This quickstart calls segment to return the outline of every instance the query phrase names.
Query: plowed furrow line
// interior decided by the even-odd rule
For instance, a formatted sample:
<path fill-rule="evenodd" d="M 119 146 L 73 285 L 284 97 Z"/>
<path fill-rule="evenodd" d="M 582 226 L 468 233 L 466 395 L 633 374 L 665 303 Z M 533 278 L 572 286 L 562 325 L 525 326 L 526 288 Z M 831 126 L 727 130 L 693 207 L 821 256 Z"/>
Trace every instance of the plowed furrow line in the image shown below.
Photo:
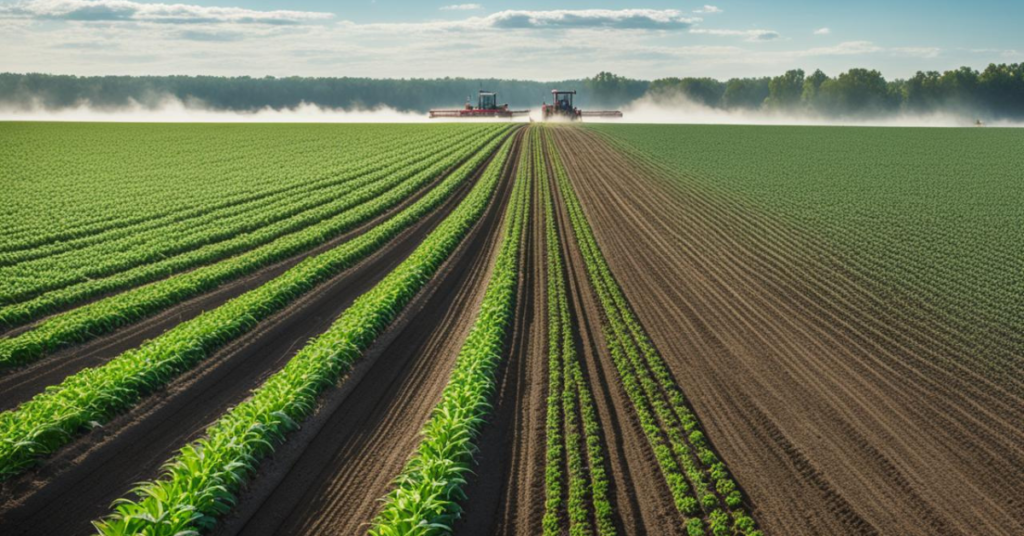
<path fill-rule="evenodd" d="M 1013 418 L 1008 419 L 997 413 L 990 412 L 985 406 L 974 405 L 977 412 L 969 412 L 964 408 L 956 407 L 943 400 L 935 402 L 946 405 L 936 412 L 932 418 L 947 419 L 949 414 L 960 412 L 962 418 L 984 428 L 993 424 L 999 425 L 1001 429 L 996 436 L 1014 433 Z M 938 380 L 921 375 L 919 371 L 907 369 L 907 365 L 898 359 L 890 359 L 885 366 L 891 365 L 902 368 L 904 372 L 918 375 L 921 381 L 912 384 L 902 389 L 922 389 L 921 383 L 931 383 L 933 388 L 939 386 Z M 857 332 L 851 328 L 839 332 L 839 337 L 857 336 Z M 994 404 L 999 411 L 1013 413 L 1014 409 L 1007 407 L 1000 407 L 1001 403 L 995 401 Z M 890 381 L 886 375 L 880 375 L 869 368 L 870 373 L 878 374 L 878 380 L 883 382 Z M 842 318 L 832 315 L 831 321 L 842 325 L 846 323 Z M 818 323 L 826 331 L 833 332 L 831 326 L 827 323 Z M 794 294 L 791 288 L 784 292 L 777 292 L 778 295 L 790 295 Z M 965 405 L 976 404 L 971 398 L 967 398 Z M 852 342 L 855 346 L 858 341 L 847 341 L 842 344 L 849 346 Z M 869 359 L 873 359 L 873 353 L 865 352 Z M 1006 443 L 1013 444 L 1014 440 L 1010 440 Z M 900 377 L 892 373 L 891 377 Z M 921 393 L 931 392 L 925 389 Z M 808 305 L 813 306 L 813 301 Z M 980 395 L 983 399 L 985 395 Z"/>
<path fill-rule="evenodd" d="M 725 301 L 708 309 L 713 313 L 723 308 L 736 310 L 733 304 L 734 299 Z M 902 401 L 893 405 L 891 409 L 893 411 L 897 411 L 901 408 L 907 407 L 914 408 L 914 404 L 906 405 L 914 400 L 912 399 L 909 401 Z M 852 390 L 849 387 L 840 383 L 833 389 L 846 391 L 849 394 L 857 392 Z M 766 318 L 763 317 L 752 320 L 755 325 L 770 325 L 770 322 L 766 322 Z M 818 348 L 815 349 L 818 351 L 825 352 L 824 355 L 828 355 L 828 347 L 817 343 Z M 792 312 L 786 312 L 782 313 L 778 312 L 777 318 L 787 319 Z M 986 454 L 986 458 L 989 460 L 993 460 L 993 451 L 991 451 Z M 840 361 L 835 365 L 841 368 L 848 366 L 842 361 Z M 752 328 L 751 322 L 747 322 L 745 328 Z M 808 381 L 814 381 L 817 379 L 813 377 L 806 380 Z M 917 504 L 917 502 L 911 499 L 910 504 Z M 868 370 L 868 374 L 875 374 L 875 372 Z M 658 233 L 650 233 L 649 236 L 654 236 Z M 782 339 L 782 344 L 788 342 L 784 339 Z M 879 378 L 885 379 L 887 377 L 883 375 Z M 895 388 L 893 392 L 902 392 L 896 389 Z M 843 343 L 836 342 L 837 346 Z M 938 445 L 943 445 L 939 441 Z M 1006 469 L 1011 469 L 1011 467 L 1007 467 Z M 733 298 L 737 298 L 737 296 L 733 296 Z M 739 313 L 742 314 L 742 309 Z"/>
<path fill-rule="evenodd" d="M 607 319 L 613 358 L 635 408 L 656 453 L 680 513 L 687 520 L 687 531 L 701 531 L 704 523 L 714 531 L 731 530 L 746 533 L 753 530 L 753 520 L 745 513 L 740 492 L 699 428 L 695 416 L 689 408 L 676 383 L 633 315 L 631 308 L 609 272 L 591 234 L 568 180 L 556 159 L 559 188 L 566 189 L 562 196 L 567 205 L 576 239 L 583 253 L 591 283 L 599 296 Z M 689 481 L 689 491 L 679 472 Z M 704 516 L 693 517 L 701 509 Z"/>
<path fill-rule="evenodd" d="M 629 398 L 623 387 L 609 353 L 610 344 L 601 328 L 603 314 L 588 281 L 586 270 L 578 249 L 573 245 L 571 225 L 559 193 L 554 191 L 554 204 L 563 257 L 566 261 L 568 290 L 573 316 L 577 320 L 579 332 L 578 340 L 586 369 L 590 372 L 590 387 L 597 395 L 595 399 L 602 429 L 609 432 L 609 464 L 612 486 L 611 492 L 625 534 L 684 534 L 671 493 L 658 467 L 658 462 L 636 416 Z"/>
<path fill-rule="evenodd" d="M 721 255 L 733 258 L 732 251 L 748 249 L 749 245 L 741 242 L 748 238 L 758 249 L 742 259 L 735 259 L 742 264 L 756 263 L 749 272 L 757 274 L 760 270 L 783 271 L 774 279 L 781 282 L 808 279 L 820 280 L 823 271 L 799 267 L 779 252 L 800 250 L 819 247 L 809 241 L 795 242 L 796 233 L 790 229 L 782 229 L 763 218 L 749 218 L 729 225 L 754 227 L 744 234 L 722 232 L 720 224 L 727 221 L 736 222 L 737 214 L 753 215 L 749 207 L 733 206 L 734 213 L 730 213 L 720 200 L 709 200 L 690 191 L 686 201 L 695 207 L 697 218 L 689 217 L 683 222 L 684 215 L 695 214 L 691 211 L 663 212 L 660 219 L 673 221 L 677 224 L 674 230 L 662 224 L 662 230 L 677 240 L 687 242 L 675 229 L 687 229 L 697 224 L 706 232 L 695 237 L 703 247 L 702 254 Z M 897 346 L 897 350 L 906 354 L 929 358 L 918 360 L 921 367 L 928 369 L 948 360 L 949 352 L 962 353 L 963 347 L 946 346 L 946 354 L 931 349 L 936 339 L 932 332 L 923 335 L 932 345 L 903 347 L 893 341 L 904 338 L 905 334 L 893 330 L 892 325 L 875 321 L 871 315 L 861 314 L 846 319 L 820 310 L 817 315 L 827 315 L 829 322 L 868 322 L 873 324 L 866 328 L 857 324 L 857 331 L 881 342 L 877 349 L 882 350 L 886 341 Z M 957 365 L 951 372 L 947 371 L 944 381 L 957 382 L 959 389 L 971 393 L 973 398 L 984 399 L 988 405 L 1003 406 L 1000 411 L 1009 411 L 1024 415 L 1024 404 L 1011 405 L 1005 402 L 1008 398 L 1015 399 L 999 386 L 961 366 Z M 859 288 L 847 293 L 824 295 L 813 289 L 800 289 L 788 288 L 783 296 L 801 297 L 806 293 L 811 293 L 801 306 L 821 309 L 820 304 L 836 304 L 848 311 L 872 310 L 889 312 L 892 306 L 876 301 L 869 307 L 862 303 L 846 301 L 871 294 Z M 659 187 L 643 190 L 644 197 L 638 198 L 639 191 L 624 191 L 615 200 L 624 202 L 627 195 L 635 206 L 658 208 L 674 202 Z M 625 176 L 630 173 L 630 167 L 622 160 L 608 160 L 606 153 L 596 152 L 591 148 L 583 147 L 581 151 L 591 153 L 585 161 L 599 161 L 612 172 Z M 728 247 L 715 247 L 703 234 L 728 243 Z M 584 138 L 592 146 L 595 140 Z M 652 223 L 652 218 L 644 218 L 645 222 Z M 906 330 L 905 321 L 898 324 Z M 574 132 L 568 136 L 584 136 Z M 770 262 L 759 263 L 761 257 Z M 720 225 L 707 225 L 716 221 Z"/>
<path fill-rule="evenodd" d="M 980 396 L 998 395 L 1002 397 L 1011 396 L 1019 400 L 1024 392 L 1023 380 L 1008 373 L 1001 378 L 1002 383 L 1014 386 L 1015 395 L 1004 394 L 1005 386 L 992 383 L 992 376 L 967 367 L 972 363 L 991 360 L 968 359 L 983 350 L 967 333 L 977 331 L 976 323 L 951 325 L 938 321 L 944 314 L 926 299 L 894 308 L 892 300 L 879 299 L 880 287 L 869 278 L 870 269 L 851 270 L 858 259 L 841 258 L 834 252 L 826 250 L 812 241 L 798 240 L 796 234 L 762 218 L 753 218 L 742 223 L 751 229 L 745 238 L 766 247 L 759 252 L 776 260 L 783 259 L 774 252 L 793 248 L 807 251 L 824 269 L 802 270 L 803 276 L 828 290 L 831 300 L 849 300 L 855 305 L 847 310 L 864 310 L 859 320 L 871 323 L 873 329 L 886 333 L 889 338 L 911 338 L 913 343 L 927 348 L 922 355 L 930 358 L 922 366 L 941 365 L 950 375 L 950 381 L 961 381 L 968 389 L 978 385 Z M 667 187 L 686 197 L 689 202 L 709 206 L 717 215 L 722 215 L 722 207 L 737 214 L 750 213 L 750 207 L 725 198 L 694 178 L 685 184 L 677 180 L 667 182 L 662 178 L 655 180 L 659 187 Z M 1021 347 L 1021 333 L 1012 329 L 992 331 L 988 329 L 985 334 L 1002 336 L 1002 344 L 989 344 L 988 349 Z M 657 168 L 651 161 L 634 161 L 633 165 L 642 169 Z M 830 279 L 821 279 L 821 273 L 829 273 Z M 682 215 L 673 213 L 671 217 L 679 221 Z M 892 311 L 899 311 L 902 316 L 894 317 Z M 893 321 L 900 327 L 899 331 L 893 329 Z M 665 195 L 652 190 L 651 195 Z M 993 359 L 1002 360 L 997 354 Z"/>
<path fill-rule="evenodd" d="M 596 168 L 614 173 L 616 166 L 604 159 L 594 157 L 601 155 L 575 144 L 568 151 L 579 150 L 581 160 L 586 160 L 590 167 L 585 183 L 581 187 L 584 197 L 589 197 L 587 204 L 588 212 L 593 211 L 599 222 L 614 221 L 616 228 L 626 227 L 634 229 L 632 244 L 627 243 L 626 233 L 609 233 L 600 237 L 607 241 L 611 235 L 613 242 L 607 243 L 616 252 L 612 256 L 614 262 L 630 264 L 624 271 L 631 274 L 662 273 L 651 277 L 654 281 L 647 291 L 666 285 L 668 289 L 679 285 L 680 265 L 689 267 L 682 270 L 689 276 L 689 271 L 697 271 L 696 278 L 688 277 L 689 281 L 715 291 L 710 293 L 683 294 L 667 300 L 648 310 L 641 308 L 643 316 L 654 315 L 659 321 L 655 324 L 680 326 L 679 318 L 691 317 L 682 325 L 688 325 L 689 338 L 699 341 L 712 328 L 704 327 L 702 334 L 695 330 L 693 323 L 706 319 L 714 325 L 722 325 L 722 332 L 730 335 L 727 343 L 719 341 L 707 350 L 713 354 L 728 351 L 722 349 L 734 346 L 752 346 L 749 341 L 745 344 L 732 334 L 752 332 L 762 337 L 757 344 L 775 346 L 785 349 L 787 354 L 792 352 L 794 347 L 784 342 L 780 343 L 795 334 L 798 339 L 811 339 L 800 344 L 829 356 L 831 348 L 870 343 L 870 339 L 857 340 L 856 335 L 857 325 L 848 325 L 835 329 L 832 324 L 836 317 L 827 315 L 827 310 L 809 325 L 814 328 L 810 330 L 795 322 L 799 311 L 784 301 L 766 301 L 750 298 L 756 296 L 760 279 L 737 277 L 743 275 L 743 270 L 728 269 L 715 271 L 717 263 L 735 263 L 740 253 L 733 254 L 728 249 L 705 261 L 699 257 L 707 251 L 693 251 L 688 254 L 698 259 L 697 264 L 679 258 L 678 246 L 669 246 L 666 240 L 660 240 L 659 235 L 665 234 L 665 228 L 644 223 L 660 220 L 659 203 L 650 204 L 650 198 L 646 200 L 648 205 L 626 216 L 622 215 L 623 206 L 636 206 L 635 200 L 625 200 L 618 195 L 621 190 L 621 177 L 618 184 L 612 182 L 596 183 L 594 173 L 601 175 Z M 971 456 L 983 469 L 983 476 L 994 476 L 998 483 L 1001 475 L 992 475 L 986 467 L 986 462 L 991 462 L 997 450 L 990 445 L 979 447 L 994 437 L 1006 444 L 1011 444 L 1006 435 L 1007 420 L 997 418 L 990 420 L 986 414 L 979 417 L 955 405 L 932 400 L 932 409 L 924 413 L 918 411 L 921 399 L 942 386 L 936 379 L 926 375 L 911 379 L 899 378 L 907 384 L 897 384 L 871 367 L 858 365 L 853 368 L 847 363 L 836 361 L 832 365 L 846 370 L 840 375 L 832 374 L 829 367 L 815 367 L 826 369 L 826 377 L 831 374 L 830 383 L 838 382 L 839 387 L 829 391 L 822 385 L 817 387 L 833 407 L 839 399 L 851 399 L 856 402 L 853 407 L 866 407 L 877 406 L 878 402 L 859 394 L 852 386 L 844 386 L 841 380 L 862 376 L 869 379 L 871 385 L 888 393 L 891 406 L 881 413 L 876 412 L 866 422 L 859 414 L 841 410 L 842 405 L 830 410 L 833 419 L 840 419 L 848 428 L 842 432 L 851 437 L 853 449 L 863 451 L 862 455 L 868 458 L 882 458 L 876 461 L 879 474 L 889 480 L 893 496 L 906 496 L 907 490 L 922 486 L 933 493 L 936 489 L 945 491 L 942 486 L 936 486 L 934 482 L 913 484 L 908 475 L 922 475 L 920 467 L 929 461 L 930 455 L 935 452 L 945 453 L 940 459 L 950 460 L 949 455 L 957 456 L 965 451 L 975 451 Z M 907 433 L 901 423 L 890 422 L 891 416 L 885 414 L 893 409 L 907 422 L 921 421 L 932 415 L 952 427 L 963 427 L 962 421 L 967 420 L 976 435 L 989 426 L 989 431 L 976 442 L 967 437 L 967 428 L 953 434 L 954 438 L 963 434 L 960 448 L 951 449 L 943 445 L 942 450 L 929 452 L 929 448 L 916 444 L 910 439 L 900 441 L 901 435 Z M 658 243 L 657 254 L 650 257 L 664 256 L 661 262 L 644 259 L 643 248 L 637 248 L 635 242 L 637 236 L 641 236 L 647 241 Z M 698 247 L 711 248 L 717 239 L 713 233 L 706 231 L 707 226 L 688 228 L 700 243 Z M 908 372 L 907 365 L 899 360 L 898 354 L 890 354 L 888 362 L 875 362 L 879 366 L 892 366 L 890 375 L 901 375 Z M 986 497 L 981 500 L 988 505 L 979 509 L 1006 519 L 1007 509 Z M 892 443 L 886 447 L 896 448 L 896 458 L 880 457 L 881 452 L 870 446 L 876 441 Z M 1019 477 L 1019 473 L 1013 471 L 1011 462 L 997 459 L 996 465 L 1002 462 L 1009 471 L 1002 482 L 1012 485 Z M 819 381 L 815 376 L 800 372 L 800 376 L 790 376 L 789 382 L 808 383 L 812 385 Z M 924 516 L 934 515 L 933 507 L 910 504 L 908 510 Z M 932 426 L 924 427 L 935 437 L 949 437 L 951 429 Z M 955 471 L 942 476 L 956 487 L 957 475 L 971 475 L 971 469 L 964 472 Z M 684 312 L 675 304 L 684 304 L 689 301 L 698 303 L 701 309 Z M 950 420 L 947 415 L 958 411 L 965 412 L 968 419 Z M 977 502 L 977 496 L 981 491 L 970 486 L 963 491 Z M 663 259 L 670 259 L 677 267 L 674 272 L 665 266 L 669 264 Z M 971 467 L 962 459 L 952 462 L 956 466 Z M 787 369 L 799 365 L 798 361 L 787 361 Z M 908 465 L 895 461 L 904 458 L 914 460 Z M 782 293 L 786 287 L 773 287 L 771 292 Z M 848 471 L 856 471 L 856 465 L 845 464 Z M 712 217 L 698 212 L 695 219 Z M 866 435 L 856 431 L 865 428 L 872 430 Z M 781 372 L 768 370 L 768 378 Z M 882 429 L 876 429 L 873 423 L 882 422 Z M 704 397 L 710 396 L 707 390 L 700 390 Z M 753 329 L 764 325 L 772 326 L 767 329 Z M 884 511 L 885 504 L 878 504 L 879 511 Z M 743 245 L 734 243 L 739 253 Z M 934 526 L 932 530 L 942 530 L 940 524 Z M 980 526 L 991 526 L 983 519 Z M 860 352 L 869 353 L 868 349 L 861 347 Z M 627 277 L 626 286 L 632 286 Z M 861 422 L 855 427 L 850 423 Z M 914 351 L 904 347 L 902 351 Z M 715 362 L 707 362 L 712 366 L 716 366 Z M 817 337 L 825 337 L 820 340 L 813 340 Z M 993 410 L 989 409 L 989 415 L 993 415 Z M 899 393 L 894 400 L 893 393 Z M 932 517 L 931 522 L 937 521 Z"/>
<path fill-rule="evenodd" d="M 934 420 L 947 423 L 945 427 L 938 428 L 964 438 L 958 443 L 963 446 L 952 454 L 962 458 L 965 451 L 973 453 L 974 460 L 973 464 L 985 468 L 986 477 L 997 482 L 1005 475 L 1013 475 L 1017 472 L 1012 469 L 1017 464 L 1011 459 L 1006 459 L 1006 453 L 1013 450 L 1014 439 L 1005 439 L 1008 427 L 1012 427 L 1013 418 L 998 417 L 997 421 L 985 418 L 993 415 L 980 412 L 976 415 L 954 405 L 944 397 L 937 400 L 931 396 L 931 401 L 941 406 L 922 421 Z M 918 408 L 922 396 L 927 397 L 931 392 L 914 383 L 910 386 L 892 390 L 891 392 L 902 393 L 913 388 L 919 389 L 918 397 L 898 402 L 892 406 L 894 412 L 904 408 Z M 974 425 L 969 436 L 963 422 L 950 420 L 950 416 L 959 412 L 966 416 L 961 419 Z M 986 437 L 976 437 L 984 434 L 987 426 L 995 422 L 1003 429 L 997 434 L 990 434 Z M 874 374 L 883 381 L 887 381 L 888 376 L 879 375 L 870 366 L 867 370 L 868 375 Z M 933 389 L 941 385 L 927 378 Z M 936 443 L 944 446 L 950 442 L 937 439 Z M 955 388 L 953 393 L 959 393 Z M 998 443 L 1003 443 L 1001 448 Z"/>

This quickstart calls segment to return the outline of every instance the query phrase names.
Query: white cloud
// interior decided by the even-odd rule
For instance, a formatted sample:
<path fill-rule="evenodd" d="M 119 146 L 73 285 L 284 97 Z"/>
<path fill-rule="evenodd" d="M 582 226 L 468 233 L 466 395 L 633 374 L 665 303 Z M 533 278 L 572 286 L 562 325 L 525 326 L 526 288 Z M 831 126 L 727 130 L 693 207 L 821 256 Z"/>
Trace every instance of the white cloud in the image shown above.
<path fill-rule="evenodd" d="M 719 14 L 723 12 L 723 10 L 715 6 L 711 5 L 704 5 L 704 6 L 693 11 L 694 13 L 703 14 Z"/>
<path fill-rule="evenodd" d="M 941 49 L 936 47 L 896 47 L 887 49 L 892 55 L 901 57 L 924 58 L 934 58 L 939 56 Z"/>
<path fill-rule="evenodd" d="M 722 12 L 722 8 L 711 5 L 705 4 L 705 6 L 696 8 L 692 11 L 695 13 L 706 14 L 710 15 L 717 14 Z"/>
<path fill-rule="evenodd" d="M 1004 58 L 1012 59 L 1017 59 L 1024 55 L 1024 53 L 1018 51 L 1014 49 L 983 48 L 982 48 L 976 48 L 972 49 L 957 49 L 960 50 L 964 50 L 976 54 L 984 54 L 988 55 L 997 54 Z"/>
<path fill-rule="evenodd" d="M 333 14 L 317 12 L 277 10 L 271 11 L 260 11 L 234 7 L 214 7 L 183 4 L 143 3 L 125 0 L 32 0 L 25 2 L 0 6 L 0 17 L 89 22 L 114 22 L 121 21 L 188 24 L 208 23 L 265 24 L 277 25 L 296 24 L 325 21 L 333 18 Z"/>
<path fill-rule="evenodd" d="M 482 4 L 474 3 L 466 3 L 462 4 L 455 4 L 443 6 L 438 9 L 445 11 L 468 11 L 479 10 L 483 8 Z"/>
<path fill-rule="evenodd" d="M 664 30 L 688 28 L 701 19 L 687 17 L 677 10 L 625 9 L 619 10 L 590 9 L 586 10 L 561 10 L 537 11 L 507 10 L 493 14 L 480 20 L 487 26 L 496 28 L 517 29 L 544 29 L 549 28 L 560 29 L 585 28 L 646 29 L 657 29 Z"/>
<path fill-rule="evenodd" d="M 717 36 L 737 36 L 746 37 L 748 41 L 768 41 L 777 39 L 781 37 L 778 32 L 771 30 L 756 29 L 752 30 L 711 29 L 699 28 L 690 29 L 690 33 Z"/>
<path fill-rule="evenodd" d="M 815 35 L 827 35 L 831 33 L 831 32 L 830 28 L 826 27 L 822 27 L 813 31 L 814 36 Z"/>
<path fill-rule="evenodd" d="M 829 47 L 817 47 L 798 52 L 797 55 L 802 56 L 822 56 L 845 55 L 853 55 L 870 54 L 880 52 L 885 49 L 869 41 L 848 41 Z"/>

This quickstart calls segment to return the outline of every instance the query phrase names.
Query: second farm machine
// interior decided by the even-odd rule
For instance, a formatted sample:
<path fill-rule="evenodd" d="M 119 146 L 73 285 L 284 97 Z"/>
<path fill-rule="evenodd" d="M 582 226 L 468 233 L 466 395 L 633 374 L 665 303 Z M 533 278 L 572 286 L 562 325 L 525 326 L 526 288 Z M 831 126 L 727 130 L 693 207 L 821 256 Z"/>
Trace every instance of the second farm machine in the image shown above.
<path fill-rule="evenodd" d="M 589 111 L 581 110 L 573 105 L 573 99 L 577 91 L 561 91 L 556 89 L 552 91 L 553 103 L 549 105 L 545 102 L 541 110 L 542 119 L 546 121 L 554 119 L 570 120 L 571 121 L 581 120 L 585 117 L 621 118 L 623 115 L 621 111 Z"/>

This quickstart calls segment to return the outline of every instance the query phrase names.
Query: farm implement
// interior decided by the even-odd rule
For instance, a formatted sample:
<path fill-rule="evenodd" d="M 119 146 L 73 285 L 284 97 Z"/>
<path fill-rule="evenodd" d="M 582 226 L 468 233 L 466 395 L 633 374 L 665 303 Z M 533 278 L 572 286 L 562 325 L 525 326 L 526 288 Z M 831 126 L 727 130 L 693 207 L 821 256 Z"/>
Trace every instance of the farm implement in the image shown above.
<path fill-rule="evenodd" d="M 480 90 L 478 94 L 478 101 L 475 108 L 470 102 L 468 97 L 464 107 L 460 109 L 435 109 L 429 111 L 429 118 L 458 118 L 462 119 L 481 118 L 511 118 L 515 116 L 528 114 L 529 110 L 510 110 L 507 104 L 497 105 L 497 93 Z"/>
<path fill-rule="evenodd" d="M 621 118 L 623 115 L 621 111 L 586 111 L 578 109 L 573 105 L 573 101 L 576 91 L 561 91 L 556 89 L 552 90 L 553 104 L 544 103 L 541 110 L 542 115 L 542 119 L 546 121 L 551 120 L 564 119 L 572 121 L 582 120 L 585 117 Z"/>

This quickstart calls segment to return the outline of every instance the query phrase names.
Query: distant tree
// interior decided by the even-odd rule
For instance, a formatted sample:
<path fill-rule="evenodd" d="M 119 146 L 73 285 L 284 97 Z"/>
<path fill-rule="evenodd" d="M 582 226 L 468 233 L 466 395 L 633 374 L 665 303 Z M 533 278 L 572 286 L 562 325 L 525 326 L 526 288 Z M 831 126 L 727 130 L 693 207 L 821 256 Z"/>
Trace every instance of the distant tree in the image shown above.
<path fill-rule="evenodd" d="M 902 92 L 903 108 L 912 111 L 926 111 L 933 110 L 945 100 L 945 96 L 940 73 L 933 71 L 926 72 L 918 71 L 915 76 L 903 82 Z"/>
<path fill-rule="evenodd" d="M 728 81 L 722 99 L 723 106 L 727 108 L 738 108 L 755 109 L 761 106 L 765 101 L 769 95 L 769 90 L 770 78 L 765 77 L 763 78 L 735 78 Z"/>
<path fill-rule="evenodd" d="M 802 69 L 791 70 L 780 76 L 773 77 L 768 84 L 769 94 L 764 102 L 766 106 L 777 109 L 782 108 L 791 108 L 800 104 L 801 98 L 804 88 L 805 74 Z"/>
<path fill-rule="evenodd" d="M 984 101 L 985 107 L 992 116 L 1001 116 L 1024 117 L 1024 63 L 1020 64 L 991 64 L 978 76 L 978 95 Z"/>
<path fill-rule="evenodd" d="M 711 78 L 663 78 L 651 82 L 649 92 L 657 98 L 681 95 L 696 103 L 716 107 L 720 105 L 725 89 L 725 83 Z"/>
<path fill-rule="evenodd" d="M 946 71 L 941 77 L 940 82 L 943 89 L 944 97 L 947 101 L 951 100 L 962 106 L 975 106 L 977 103 L 979 79 L 979 74 L 977 70 L 965 66 L 958 69 Z"/>
<path fill-rule="evenodd" d="M 889 87 L 881 73 L 876 70 L 855 68 L 841 74 L 834 79 L 824 81 L 818 89 L 818 108 L 834 114 L 877 113 L 886 111 L 894 107 L 898 102 L 893 102 L 889 92 Z"/>
<path fill-rule="evenodd" d="M 594 77 L 584 81 L 584 89 L 586 94 L 590 96 L 590 103 L 596 106 L 616 106 L 639 98 L 646 92 L 650 84 L 645 81 L 635 80 L 613 74 L 609 72 L 600 72 Z"/>
<path fill-rule="evenodd" d="M 801 102 L 810 107 L 818 107 L 818 98 L 821 85 L 830 80 L 828 76 L 819 69 L 804 79 L 803 89 L 801 96 Z"/>

